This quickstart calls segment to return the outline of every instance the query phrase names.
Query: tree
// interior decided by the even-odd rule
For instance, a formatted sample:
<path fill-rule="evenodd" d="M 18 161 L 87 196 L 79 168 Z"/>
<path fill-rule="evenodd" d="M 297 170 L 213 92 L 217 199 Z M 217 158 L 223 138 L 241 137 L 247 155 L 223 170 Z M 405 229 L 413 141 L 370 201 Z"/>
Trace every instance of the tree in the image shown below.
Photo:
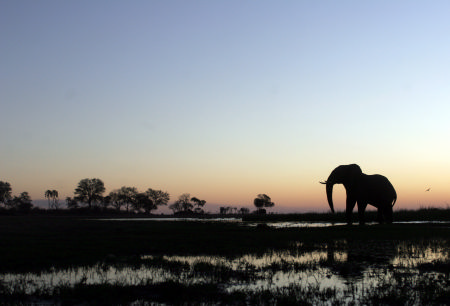
<path fill-rule="evenodd" d="M 111 198 L 109 195 L 107 196 L 102 197 L 101 203 L 103 210 L 105 210 L 106 211 L 108 207 L 111 203 Z"/>
<path fill-rule="evenodd" d="M 177 200 L 176 202 L 170 205 L 169 204 L 169 209 L 171 209 L 172 210 L 174 214 L 179 212 L 182 211 L 182 207 L 180 203 Z"/>
<path fill-rule="evenodd" d="M 129 207 L 133 205 L 134 205 L 138 192 L 136 187 L 129 187 L 123 186 L 117 191 L 118 199 L 118 200 L 123 203 L 121 204 L 126 206 L 127 213 L 128 211 L 129 213 Z"/>
<path fill-rule="evenodd" d="M 195 197 L 191 198 L 191 201 L 194 202 L 194 206 L 197 206 L 194 208 L 194 212 L 199 213 L 204 213 L 203 207 L 206 203 L 206 201 L 205 200 L 201 200 Z"/>
<path fill-rule="evenodd" d="M 59 194 L 57 190 L 53 190 L 53 206 L 55 210 L 56 208 L 56 210 L 60 207 L 59 198 Z"/>
<path fill-rule="evenodd" d="M 155 190 L 150 188 L 145 192 L 136 194 L 136 197 L 134 205 L 135 209 L 138 210 L 144 209 L 145 213 L 150 214 L 152 210 L 156 210 L 160 205 L 167 205 L 170 198 L 169 194 L 160 190 Z"/>
<path fill-rule="evenodd" d="M 10 184 L 7 182 L 0 181 L 0 203 L 3 203 L 5 206 L 10 199 L 11 201 L 11 189 L 12 191 Z"/>
<path fill-rule="evenodd" d="M 80 202 L 87 203 L 89 208 L 92 208 L 92 204 L 94 204 L 101 201 L 102 195 L 105 191 L 105 189 L 103 181 L 97 178 L 90 179 L 86 178 L 81 180 L 78 184 L 78 186 L 75 190 L 75 199 Z"/>
<path fill-rule="evenodd" d="M 189 193 L 185 193 L 181 195 L 180 195 L 178 199 L 178 201 L 180 204 L 182 208 L 182 211 L 187 212 L 191 212 L 193 207 L 193 205 L 191 202 L 191 198 Z"/>
<path fill-rule="evenodd" d="M 137 193 L 135 197 L 135 201 L 133 205 L 135 209 L 139 211 L 141 209 L 142 209 L 146 212 L 144 213 L 150 214 L 151 211 L 157 208 L 153 201 L 148 195 L 147 193 Z"/>
<path fill-rule="evenodd" d="M 79 208 L 78 201 L 75 199 L 70 197 L 66 197 L 66 204 L 68 209 L 74 209 Z"/>
<path fill-rule="evenodd" d="M 220 207 L 220 214 L 228 214 L 232 212 L 233 208 L 233 207 L 228 206 L 226 207 Z"/>
<path fill-rule="evenodd" d="M 170 194 L 161 190 L 154 190 L 150 188 L 146 191 L 146 193 L 148 196 L 153 202 L 156 207 L 155 209 L 159 206 L 163 205 L 167 205 L 167 204 L 170 199 Z"/>
<path fill-rule="evenodd" d="M 14 196 L 8 203 L 9 207 L 11 208 L 26 212 L 30 210 L 33 207 L 31 198 L 28 193 L 29 192 L 23 192 L 18 196 Z"/>
<path fill-rule="evenodd" d="M 193 205 L 191 202 L 191 198 L 189 193 L 185 193 L 181 195 L 180 195 L 177 201 L 173 204 L 168 207 L 174 211 L 174 213 L 181 212 L 186 212 L 184 213 L 192 212 Z"/>
<path fill-rule="evenodd" d="M 47 190 L 44 195 L 48 200 L 48 209 L 51 209 L 51 199 L 53 195 L 53 194 L 51 190 Z"/>
<path fill-rule="evenodd" d="M 59 207 L 58 191 L 56 190 L 48 190 L 45 192 L 45 196 L 48 200 L 48 208 L 50 209 L 55 208 L 53 209 L 58 209 Z"/>
<path fill-rule="evenodd" d="M 257 212 L 263 213 L 264 211 L 265 213 L 265 209 L 262 208 L 266 207 L 267 208 L 272 207 L 275 205 L 271 200 L 271 198 L 265 194 L 258 194 L 257 198 L 254 199 L 254 204 L 256 208 L 257 206 Z"/>
<path fill-rule="evenodd" d="M 243 215 L 246 214 L 248 214 L 250 211 L 250 209 L 245 207 L 243 207 L 239 209 L 239 213 Z"/>
<path fill-rule="evenodd" d="M 123 205 L 123 204 L 119 196 L 119 194 L 118 190 L 114 190 L 109 193 L 110 205 L 112 205 L 117 211 L 121 211 L 120 210 Z"/>

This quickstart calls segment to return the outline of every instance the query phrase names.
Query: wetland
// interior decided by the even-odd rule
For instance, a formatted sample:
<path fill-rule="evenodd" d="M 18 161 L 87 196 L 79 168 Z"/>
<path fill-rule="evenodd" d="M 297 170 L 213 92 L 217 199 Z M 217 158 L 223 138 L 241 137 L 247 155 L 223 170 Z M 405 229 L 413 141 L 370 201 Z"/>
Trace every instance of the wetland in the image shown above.
<path fill-rule="evenodd" d="M 448 223 L 396 223 L 389 225 L 348 226 L 344 225 L 308 226 L 287 226 L 288 222 L 255 223 L 254 221 L 216 220 L 199 222 L 194 220 L 168 220 L 162 221 L 145 219 L 123 220 L 100 220 L 91 218 L 60 216 L 5 216 L 0 218 L 1 247 L 0 262 L 0 299 L 5 305 L 28 304 L 69 305 L 73 304 L 102 305 L 179 305 L 187 304 L 208 305 L 281 305 L 292 304 L 315 305 L 394 305 L 399 303 L 413 305 L 450 304 L 450 227 Z"/>

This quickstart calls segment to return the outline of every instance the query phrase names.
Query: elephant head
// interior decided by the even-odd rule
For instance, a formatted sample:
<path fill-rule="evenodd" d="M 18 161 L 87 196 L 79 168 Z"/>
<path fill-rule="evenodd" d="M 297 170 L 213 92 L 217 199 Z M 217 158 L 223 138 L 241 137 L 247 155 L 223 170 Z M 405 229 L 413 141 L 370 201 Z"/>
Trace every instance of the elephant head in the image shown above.
<path fill-rule="evenodd" d="M 326 181 L 327 182 L 321 182 L 322 184 L 326 184 L 326 191 L 328 203 L 333 213 L 335 212 L 334 209 L 332 196 L 334 184 L 344 184 L 346 191 L 350 187 L 358 183 L 358 178 L 362 175 L 362 171 L 360 167 L 356 164 L 351 164 L 349 165 L 343 165 L 339 166 L 333 170 Z"/>

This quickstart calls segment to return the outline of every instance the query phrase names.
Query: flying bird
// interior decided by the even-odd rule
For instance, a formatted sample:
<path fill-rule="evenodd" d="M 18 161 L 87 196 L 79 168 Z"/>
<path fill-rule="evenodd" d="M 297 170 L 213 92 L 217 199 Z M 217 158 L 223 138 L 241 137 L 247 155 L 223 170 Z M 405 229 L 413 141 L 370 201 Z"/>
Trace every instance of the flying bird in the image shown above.
<path fill-rule="evenodd" d="M 431 188 L 430 188 L 429 188 L 424 191 L 426 192 L 431 190 Z"/>

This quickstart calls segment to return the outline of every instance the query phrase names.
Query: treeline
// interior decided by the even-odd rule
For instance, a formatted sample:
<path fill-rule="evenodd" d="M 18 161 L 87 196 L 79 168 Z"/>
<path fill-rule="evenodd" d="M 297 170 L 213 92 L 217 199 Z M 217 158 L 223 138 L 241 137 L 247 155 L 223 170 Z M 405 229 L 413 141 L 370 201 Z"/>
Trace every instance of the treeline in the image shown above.
<path fill-rule="evenodd" d="M 103 180 L 96 178 L 86 178 L 79 181 L 72 197 L 66 197 L 64 206 L 64 202 L 59 199 L 59 194 L 57 190 L 45 190 L 44 195 L 48 202 L 48 211 L 52 210 L 56 211 L 66 208 L 71 211 L 86 212 L 120 212 L 146 214 L 150 215 L 161 206 L 167 206 L 170 199 L 169 193 L 165 191 L 149 188 L 145 191 L 141 192 L 135 187 L 124 186 L 118 189 L 113 190 L 109 194 L 105 194 L 106 189 Z M 7 209 L 12 212 L 21 212 L 21 213 L 39 210 L 39 208 L 33 206 L 31 198 L 27 192 L 23 192 L 16 196 L 12 196 L 12 190 L 11 185 L 7 182 L 0 181 L 0 203 L 3 204 L 3 210 Z M 207 202 L 196 197 L 191 197 L 190 193 L 184 193 L 172 204 L 167 207 L 176 215 L 205 214 L 204 207 Z M 268 195 L 260 194 L 254 199 L 254 204 L 257 209 L 255 213 L 262 214 L 266 213 L 266 208 L 275 206 Z M 229 207 L 220 207 L 220 214 L 247 214 L 251 212 L 248 208 Z"/>

